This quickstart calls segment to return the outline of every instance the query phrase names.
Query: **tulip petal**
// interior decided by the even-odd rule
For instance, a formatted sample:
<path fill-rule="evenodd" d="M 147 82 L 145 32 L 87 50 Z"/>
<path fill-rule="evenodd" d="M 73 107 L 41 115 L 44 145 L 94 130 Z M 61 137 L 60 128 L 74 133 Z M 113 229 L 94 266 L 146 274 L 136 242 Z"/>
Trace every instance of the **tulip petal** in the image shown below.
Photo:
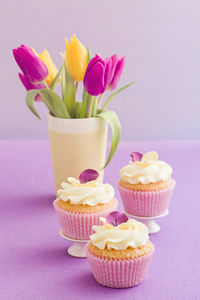
<path fill-rule="evenodd" d="M 24 74 L 28 79 L 30 81 L 33 83 L 37 83 L 43 81 L 48 75 L 48 70 L 46 66 L 42 60 L 36 55 L 35 54 L 31 48 L 23 45 L 22 45 L 16 49 L 13 50 L 13 54 L 16 61 L 18 65 L 21 69 Z"/>
<path fill-rule="evenodd" d="M 85 88 L 90 95 L 96 96 L 100 94 L 101 94 L 104 89 L 104 72 L 105 68 L 101 61 L 97 61 L 91 68 L 87 69 L 85 75 L 83 83 Z"/>
<path fill-rule="evenodd" d="M 15 60 L 20 68 L 25 75 L 25 73 L 26 71 L 20 59 L 20 57 L 17 49 L 13 49 L 13 55 L 15 59 Z M 24 45 L 21 45 L 22 48 Z"/>
<path fill-rule="evenodd" d="M 63 69 L 63 65 L 62 65 L 59 70 L 57 74 L 51 83 L 50 88 L 50 89 L 54 90 L 58 84 L 59 82 L 60 80 L 61 82 L 61 76 Z"/>
<path fill-rule="evenodd" d="M 87 70 L 91 70 L 89 69 L 94 66 L 97 62 L 102 62 L 102 61 L 101 57 L 96 54 L 94 58 L 91 59 L 87 67 Z"/>
<path fill-rule="evenodd" d="M 106 64 L 105 68 L 104 79 L 104 85 L 103 89 L 101 93 L 104 93 L 107 88 L 107 87 L 109 83 L 110 75 L 112 64 L 112 60 L 111 58 L 107 58 L 106 60 L 105 58 L 105 64 Z"/>
<path fill-rule="evenodd" d="M 109 84 L 110 84 L 113 78 L 117 64 L 118 64 L 119 59 L 118 55 L 114 54 L 116 55 L 113 55 L 111 58 L 112 62 L 111 71 L 110 69 Z"/>
<path fill-rule="evenodd" d="M 83 80 L 87 66 L 87 51 L 85 47 L 83 45 L 77 38 L 74 34 L 73 36 L 70 40 L 70 45 L 66 37 L 66 59 L 68 67 L 72 75 L 74 80 L 78 82 L 79 81 Z"/>
<path fill-rule="evenodd" d="M 40 89 L 44 88 L 44 85 L 40 83 L 36 84 L 34 84 L 28 80 L 28 78 L 23 74 L 20 73 L 18 74 L 21 81 L 27 90 L 36 89 Z"/>
<path fill-rule="evenodd" d="M 44 62 L 48 69 L 48 76 L 45 81 L 47 82 L 48 86 L 50 86 L 56 76 L 58 72 L 58 70 L 53 62 L 49 53 L 46 49 L 37 56 Z"/>
<path fill-rule="evenodd" d="M 110 83 L 110 88 L 111 90 L 115 89 L 118 83 L 122 72 L 124 67 L 125 61 L 125 57 L 124 57 L 119 61 L 118 61 L 113 77 L 112 81 Z"/>
<path fill-rule="evenodd" d="M 28 91 L 34 89 L 40 89 L 44 88 L 44 85 L 40 83 L 36 84 L 34 84 L 28 80 L 28 78 L 23 74 L 20 73 L 18 74 L 20 79 L 22 83 L 26 89 Z M 37 94 L 34 100 L 37 101 L 41 100 L 41 98 L 39 94 Z"/>

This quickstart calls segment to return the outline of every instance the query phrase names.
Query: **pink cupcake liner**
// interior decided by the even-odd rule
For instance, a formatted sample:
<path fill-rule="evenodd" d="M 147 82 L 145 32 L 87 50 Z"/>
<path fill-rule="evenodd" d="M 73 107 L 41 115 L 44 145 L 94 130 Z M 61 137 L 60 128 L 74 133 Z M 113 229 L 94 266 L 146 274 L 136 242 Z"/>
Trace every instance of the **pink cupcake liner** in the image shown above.
<path fill-rule="evenodd" d="M 86 253 L 93 275 L 98 283 L 104 286 L 115 288 L 126 288 L 135 286 L 139 284 L 143 281 L 148 269 L 151 258 L 154 252 L 154 246 L 150 253 L 144 256 L 134 259 L 130 259 L 118 260 L 116 259 L 110 260 L 103 258 L 97 257 L 93 254 L 90 251 L 87 246 Z"/>
<path fill-rule="evenodd" d="M 124 187 L 118 182 L 118 189 L 120 193 L 123 203 L 126 212 L 135 216 L 149 217 L 153 216 L 157 216 L 162 214 L 168 208 L 174 188 L 176 183 L 174 179 L 168 188 L 156 191 L 138 191 L 129 189 Z"/>
<path fill-rule="evenodd" d="M 88 240 L 89 240 L 89 236 L 93 233 L 92 225 L 101 225 L 101 221 L 98 219 L 101 217 L 106 217 L 109 213 L 117 208 L 118 204 L 117 200 L 115 198 L 115 204 L 107 210 L 88 214 L 83 214 L 74 212 L 66 211 L 57 205 L 58 199 L 53 202 L 53 205 L 56 211 L 62 230 L 64 234 L 65 235 L 73 239 Z"/>

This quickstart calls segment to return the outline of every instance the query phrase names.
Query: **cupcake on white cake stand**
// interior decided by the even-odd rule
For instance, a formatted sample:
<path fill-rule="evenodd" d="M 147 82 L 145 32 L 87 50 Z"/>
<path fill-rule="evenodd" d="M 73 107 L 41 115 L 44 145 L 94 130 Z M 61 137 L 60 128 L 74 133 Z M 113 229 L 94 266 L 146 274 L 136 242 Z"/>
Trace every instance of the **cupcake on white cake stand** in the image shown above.
<path fill-rule="evenodd" d="M 149 233 L 155 233 L 160 231 L 160 225 L 157 224 L 155 220 L 162 218 L 168 215 L 169 211 L 168 208 L 174 188 L 177 182 L 171 177 L 172 173 L 172 169 L 170 165 L 164 161 L 158 160 L 158 154 L 156 151 L 152 151 L 144 154 L 144 155 L 138 152 L 134 152 L 130 153 L 131 159 L 128 164 L 123 167 L 120 171 L 120 179 L 118 183 L 118 188 L 123 204 L 125 212 L 128 216 L 138 220 L 145 224 L 147 226 Z"/>

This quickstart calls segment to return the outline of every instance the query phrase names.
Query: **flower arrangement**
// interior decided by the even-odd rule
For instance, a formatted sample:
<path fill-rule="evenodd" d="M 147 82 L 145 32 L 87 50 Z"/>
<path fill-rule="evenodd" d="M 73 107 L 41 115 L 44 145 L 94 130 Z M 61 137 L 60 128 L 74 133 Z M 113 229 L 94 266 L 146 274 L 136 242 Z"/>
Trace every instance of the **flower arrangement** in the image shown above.
<path fill-rule="evenodd" d="M 125 64 L 125 57 L 120 59 L 116 54 L 109 58 L 103 59 L 98 55 L 92 57 L 88 46 L 87 50 L 74 34 L 69 43 L 66 37 L 66 50 L 62 57 L 62 65 L 58 71 L 48 51 L 46 50 L 39 54 L 32 48 L 23 45 L 13 50 L 13 54 L 16 61 L 22 72 L 18 76 L 27 90 L 26 101 L 27 105 L 33 114 L 40 119 L 40 117 L 34 106 L 34 102 L 43 102 L 47 107 L 51 115 L 58 118 L 82 118 L 99 117 L 107 121 L 111 128 L 112 134 L 112 140 L 110 152 L 106 163 L 104 167 L 110 162 L 117 148 L 120 139 L 121 131 L 121 127 L 120 122 L 115 112 L 107 109 L 109 103 L 113 97 L 129 86 L 133 84 L 132 82 L 111 93 L 102 106 L 102 99 L 105 93 L 112 91 L 116 88 Z M 78 85 L 82 80 L 83 86 L 82 101 L 77 101 L 77 95 Z M 61 98 L 54 90 L 61 81 Z"/>

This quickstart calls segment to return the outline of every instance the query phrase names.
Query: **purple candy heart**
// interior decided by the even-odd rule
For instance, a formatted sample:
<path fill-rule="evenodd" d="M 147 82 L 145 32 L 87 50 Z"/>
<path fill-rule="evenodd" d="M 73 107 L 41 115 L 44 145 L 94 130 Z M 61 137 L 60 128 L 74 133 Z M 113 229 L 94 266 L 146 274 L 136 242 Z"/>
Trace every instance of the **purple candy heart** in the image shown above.
<path fill-rule="evenodd" d="M 126 214 L 122 213 L 122 214 L 118 211 L 114 211 L 112 212 L 108 215 L 106 219 L 107 223 L 108 223 L 114 226 L 117 226 L 123 223 L 127 222 L 128 218 Z"/>
<path fill-rule="evenodd" d="M 99 174 L 96 170 L 92 169 L 87 169 L 85 170 L 81 173 L 79 177 L 79 181 L 83 184 L 83 183 L 87 183 L 87 182 L 96 180 L 99 176 Z"/>
<path fill-rule="evenodd" d="M 141 153 L 137 152 L 132 152 L 130 155 L 132 159 L 132 162 L 138 161 L 142 161 L 141 160 L 143 156 Z"/>

